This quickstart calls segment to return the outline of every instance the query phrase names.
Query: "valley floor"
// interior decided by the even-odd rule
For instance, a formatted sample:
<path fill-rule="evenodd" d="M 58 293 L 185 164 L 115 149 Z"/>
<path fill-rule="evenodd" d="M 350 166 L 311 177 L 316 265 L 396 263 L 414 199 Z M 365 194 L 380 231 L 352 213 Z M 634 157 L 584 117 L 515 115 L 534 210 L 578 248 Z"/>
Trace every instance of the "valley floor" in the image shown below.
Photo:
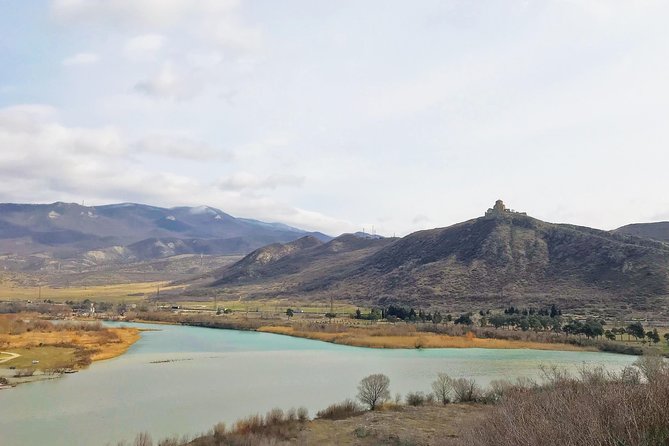
<path fill-rule="evenodd" d="M 299 445 L 319 444 L 324 445 L 404 445 L 462 445 L 462 432 L 464 426 L 479 418 L 483 418 L 488 407 L 481 404 L 473 404 L 457 403 L 459 404 L 418 406 L 400 406 L 395 409 L 366 412 L 362 415 L 340 420 L 315 419 L 307 423 L 305 428 L 293 442 Z"/>

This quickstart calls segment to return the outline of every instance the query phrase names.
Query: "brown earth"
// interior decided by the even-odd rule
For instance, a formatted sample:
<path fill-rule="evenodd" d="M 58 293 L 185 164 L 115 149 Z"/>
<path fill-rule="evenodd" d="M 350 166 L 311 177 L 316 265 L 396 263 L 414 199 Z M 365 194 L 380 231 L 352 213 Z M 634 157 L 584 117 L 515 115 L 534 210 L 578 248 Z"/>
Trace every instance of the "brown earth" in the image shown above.
<path fill-rule="evenodd" d="M 317 419 L 309 422 L 294 443 L 302 445 L 353 445 L 360 446 L 383 445 L 462 445 L 460 436 L 464 426 L 473 420 L 484 416 L 487 406 L 476 404 L 450 404 L 445 406 L 437 405 L 417 406 L 399 406 L 391 410 L 371 411 L 358 416 L 336 421 Z"/>

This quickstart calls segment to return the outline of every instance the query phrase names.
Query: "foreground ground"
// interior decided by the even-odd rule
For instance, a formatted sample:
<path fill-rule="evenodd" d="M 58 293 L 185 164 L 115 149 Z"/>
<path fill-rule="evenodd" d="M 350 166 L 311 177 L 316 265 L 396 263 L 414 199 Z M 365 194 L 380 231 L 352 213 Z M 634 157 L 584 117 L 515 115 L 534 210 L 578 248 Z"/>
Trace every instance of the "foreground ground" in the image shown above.
<path fill-rule="evenodd" d="M 457 445 L 462 444 L 461 437 L 464 425 L 474 420 L 483 418 L 486 410 L 489 406 L 478 404 L 462 404 L 419 406 L 400 406 L 392 410 L 372 411 L 366 412 L 362 415 L 341 420 L 316 419 L 306 424 L 305 428 L 292 443 L 303 445 L 333 444 L 342 445 Z"/>

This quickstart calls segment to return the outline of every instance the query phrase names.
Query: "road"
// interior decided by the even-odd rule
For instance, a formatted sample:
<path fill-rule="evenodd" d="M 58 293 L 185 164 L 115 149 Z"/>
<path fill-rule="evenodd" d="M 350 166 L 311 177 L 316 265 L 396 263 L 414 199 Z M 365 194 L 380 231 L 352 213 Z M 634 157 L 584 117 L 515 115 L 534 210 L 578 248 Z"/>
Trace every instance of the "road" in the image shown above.
<path fill-rule="evenodd" d="M 10 357 L 0 359 L 0 363 L 8 362 L 9 361 L 21 356 L 21 355 L 15 353 L 5 352 L 0 351 L 0 354 L 4 355 L 8 355 Z"/>

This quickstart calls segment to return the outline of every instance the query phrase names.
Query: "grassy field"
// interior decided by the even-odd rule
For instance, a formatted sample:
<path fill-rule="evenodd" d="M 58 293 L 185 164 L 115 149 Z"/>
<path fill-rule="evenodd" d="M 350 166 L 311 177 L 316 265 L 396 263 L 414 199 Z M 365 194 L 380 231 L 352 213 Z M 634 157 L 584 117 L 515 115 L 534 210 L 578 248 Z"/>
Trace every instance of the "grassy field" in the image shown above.
<path fill-rule="evenodd" d="M 302 315 L 322 315 L 330 311 L 330 303 L 325 303 L 313 302 L 290 299 L 274 299 L 252 300 L 241 299 L 233 300 L 215 300 L 213 299 L 209 301 L 176 301 L 171 303 L 178 304 L 187 309 L 202 310 L 229 309 L 235 312 L 269 313 L 279 315 L 285 315 L 286 310 L 289 308 L 293 309 L 298 318 Z M 340 303 L 333 304 L 332 310 L 339 315 L 349 315 L 355 313 L 356 309 L 360 308 L 364 313 L 370 310 L 363 307 L 359 307 L 349 303 Z"/>
<path fill-rule="evenodd" d="M 43 370 L 51 368 L 83 368 L 92 361 L 111 358 L 122 354 L 140 337 L 139 330 L 132 328 L 104 328 L 99 325 L 86 324 L 72 325 L 61 324 L 55 325 L 47 321 L 35 319 L 29 314 L 19 315 L 0 315 L 0 350 L 5 352 L 19 354 L 20 356 L 0 364 L 2 368 L 16 367 Z M 38 362 L 33 365 L 33 360 Z"/>
<path fill-rule="evenodd" d="M 11 352 L 19 354 L 20 356 L 1 365 L 3 367 L 16 367 L 17 369 L 32 368 L 40 369 L 61 368 L 65 368 L 70 367 L 72 363 L 76 360 L 77 349 L 73 348 L 52 346 L 44 346 L 40 347 L 32 347 L 11 349 Z M 36 364 L 33 364 L 33 360 L 40 361 Z"/>
<path fill-rule="evenodd" d="M 62 302 L 70 300 L 77 301 L 88 299 L 95 301 L 114 301 L 139 302 L 150 296 L 155 296 L 159 288 L 163 291 L 171 291 L 181 288 L 168 286 L 169 282 L 151 282 L 89 286 L 63 287 L 56 288 L 46 287 L 21 287 L 8 282 L 2 282 L 0 286 L 0 300 L 41 300 L 48 299 L 58 302 Z"/>

